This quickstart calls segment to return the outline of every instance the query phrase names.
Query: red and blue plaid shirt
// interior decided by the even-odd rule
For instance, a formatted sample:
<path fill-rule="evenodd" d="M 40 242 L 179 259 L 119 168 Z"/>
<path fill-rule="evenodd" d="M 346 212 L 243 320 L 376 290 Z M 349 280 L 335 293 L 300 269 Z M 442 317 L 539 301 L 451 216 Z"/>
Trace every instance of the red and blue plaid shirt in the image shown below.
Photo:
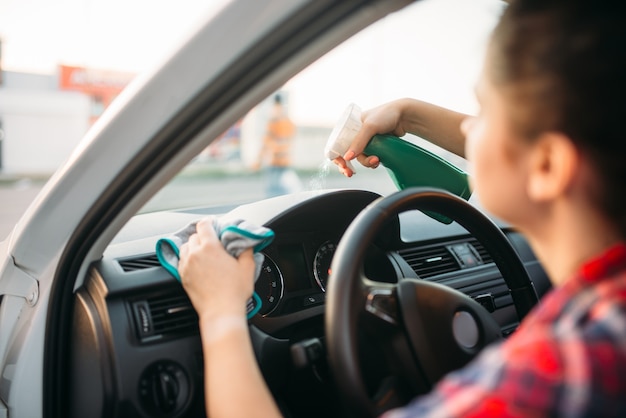
<path fill-rule="evenodd" d="M 424 417 L 480 417 L 557 416 L 580 417 L 615 416 L 626 417 L 626 244 L 619 244 L 583 266 L 575 277 L 548 293 L 508 340 L 487 348 L 467 366 L 446 376 L 430 394 L 418 398 L 405 407 L 386 412 L 383 418 Z"/>

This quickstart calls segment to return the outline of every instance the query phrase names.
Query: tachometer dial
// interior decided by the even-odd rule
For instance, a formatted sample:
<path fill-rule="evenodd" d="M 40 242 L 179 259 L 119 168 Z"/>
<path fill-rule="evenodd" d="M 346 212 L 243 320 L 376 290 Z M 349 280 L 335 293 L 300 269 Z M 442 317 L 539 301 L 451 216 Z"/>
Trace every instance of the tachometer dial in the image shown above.
<path fill-rule="evenodd" d="M 314 258 L 313 269 L 315 278 L 321 290 L 325 292 L 327 287 L 327 281 L 331 271 L 331 264 L 337 245 L 329 241 L 327 241 L 319 247 Z"/>
<path fill-rule="evenodd" d="M 282 274 L 274 261 L 266 255 L 260 273 L 260 274 L 255 284 L 255 290 L 262 302 L 262 306 L 258 314 L 262 316 L 265 316 L 271 313 L 275 310 L 283 295 L 284 283 Z"/>

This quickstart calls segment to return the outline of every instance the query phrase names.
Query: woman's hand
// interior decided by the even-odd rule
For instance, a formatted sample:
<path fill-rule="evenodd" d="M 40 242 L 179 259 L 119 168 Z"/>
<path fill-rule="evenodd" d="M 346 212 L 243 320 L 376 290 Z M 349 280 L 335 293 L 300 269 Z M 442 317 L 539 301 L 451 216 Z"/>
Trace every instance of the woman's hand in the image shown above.
<path fill-rule="evenodd" d="M 468 115 L 437 106 L 430 103 L 408 98 L 404 98 L 390 102 L 362 113 L 362 127 L 355 137 L 347 152 L 333 161 L 339 168 L 340 172 L 350 178 L 354 173 L 346 163 L 355 158 L 365 167 L 376 168 L 380 162 L 379 158 L 373 155 L 369 156 L 365 155 L 363 151 L 372 137 L 377 134 L 390 134 L 401 137 L 408 133 L 414 134 L 464 158 L 465 138 L 461 131 L 460 126 L 462 122 Z"/>
<path fill-rule="evenodd" d="M 401 99 L 377 107 L 362 113 L 361 119 L 362 123 L 362 127 L 353 140 L 348 150 L 343 157 L 339 157 L 333 160 L 342 174 L 351 177 L 354 173 L 346 163 L 356 157 L 360 164 L 366 167 L 373 168 L 377 168 L 380 162 L 378 157 L 374 155 L 364 155 L 363 151 L 372 137 L 377 134 L 383 134 L 390 133 L 399 137 L 404 136 L 407 132 L 402 125 L 403 110 L 407 100 Z"/>
<path fill-rule="evenodd" d="M 226 252 L 214 229 L 211 217 L 200 220 L 196 226 L 196 234 L 191 235 L 187 243 L 181 246 L 180 251 L 179 271 L 182 283 L 190 299 L 200 318 L 206 320 L 214 319 L 220 316 L 232 315 L 246 317 L 246 303 L 254 291 L 254 273 L 255 265 L 252 249 L 244 251 L 239 258 L 235 258 Z"/>
<path fill-rule="evenodd" d="M 253 293 L 255 264 L 252 249 L 244 251 L 237 259 L 226 252 L 214 229 L 212 218 L 206 218 L 196 224 L 196 231 L 180 249 L 179 271 L 182 283 L 200 319 L 199 324 L 203 347 L 205 401 L 207 416 L 248 417 L 281 417 L 280 412 L 262 376 L 251 344 L 246 316 L 246 302 Z"/>

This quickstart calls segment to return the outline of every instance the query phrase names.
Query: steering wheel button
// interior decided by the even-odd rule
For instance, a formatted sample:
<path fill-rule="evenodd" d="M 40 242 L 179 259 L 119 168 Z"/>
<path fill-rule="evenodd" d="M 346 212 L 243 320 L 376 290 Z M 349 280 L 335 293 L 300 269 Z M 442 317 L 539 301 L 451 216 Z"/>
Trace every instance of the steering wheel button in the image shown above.
<path fill-rule="evenodd" d="M 321 294 L 315 294 L 304 297 L 303 302 L 303 306 L 309 306 L 321 303 L 324 301 L 324 295 L 323 293 Z"/>
<path fill-rule="evenodd" d="M 476 266 L 482 264 L 479 257 L 473 248 L 469 243 L 463 243 L 461 244 L 448 245 L 447 247 L 450 252 L 455 258 L 459 264 L 461 268 L 467 268 Z"/>

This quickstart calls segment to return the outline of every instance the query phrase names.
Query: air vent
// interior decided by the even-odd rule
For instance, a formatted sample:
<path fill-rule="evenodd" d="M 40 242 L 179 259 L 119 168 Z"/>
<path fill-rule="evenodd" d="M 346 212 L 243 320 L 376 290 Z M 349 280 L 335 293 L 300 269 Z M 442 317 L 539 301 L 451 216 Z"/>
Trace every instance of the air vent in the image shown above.
<path fill-rule="evenodd" d="M 198 332 L 198 317 L 190 301 L 184 291 L 180 290 L 175 291 L 141 300 L 132 301 L 132 309 L 134 314 L 140 340 L 145 342 L 164 339 L 172 337 L 179 337 L 193 334 Z"/>
<path fill-rule="evenodd" d="M 491 256 L 484 247 L 476 238 L 473 238 L 468 241 L 469 244 L 471 244 L 480 256 L 483 263 L 484 264 L 494 263 L 493 262 L 493 260 Z"/>
<path fill-rule="evenodd" d="M 456 260 L 444 245 L 438 244 L 438 245 L 400 250 L 399 253 L 417 274 L 420 278 L 426 278 L 441 274 L 458 270 L 460 268 Z"/>
<path fill-rule="evenodd" d="M 160 263 L 155 253 L 150 255 L 146 255 L 132 258 L 118 260 L 118 262 L 122 268 L 124 272 L 131 272 L 145 269 L 160 266 Z"/>
<path fill-rule="evenodd" d="M 493 262 L 492 258 L 481 243 L 475 238 L 469 239 L 435 244 L 427 246 L 400 250 L 399 253 L 417 274 L 420 278 L 427 278 L 479 265 L 488 264 Z M 470 260 L 465 260 L 463 254 L 470 255 Z"/>
<path fill-rule="evenodd" d="M 477 300 L 490 312 L 507 307 L 512 305 L 512 298 L 504 280 L 497 269 L 486 269 L 471 275 L 445 275 L 443 274 L 492 263 L 492 258 L 476 238 L 469 238 L 436 243 L 420 247 L 402 249 L 397 253 L 406 261 L 419 277 L 440 283 L 453 288 Z"/>

